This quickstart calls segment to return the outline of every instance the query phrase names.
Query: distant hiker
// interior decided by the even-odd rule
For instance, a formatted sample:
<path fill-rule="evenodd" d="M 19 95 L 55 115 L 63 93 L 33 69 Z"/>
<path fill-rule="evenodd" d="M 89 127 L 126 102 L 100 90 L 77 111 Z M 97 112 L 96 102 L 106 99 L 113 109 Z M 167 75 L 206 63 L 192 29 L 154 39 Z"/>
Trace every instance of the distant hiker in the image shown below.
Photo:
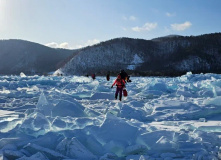
<path fill-rule="evenodd" d="M 92 74 L 91 76 L 94 81 L 96 78 L 95 74 Z"/>
<path fill-rule="evenodd" d="M 128 75 L 127 82 L 132 82 L 130 79 L 130 75 L 129 77 Z"/>
<path fill-rule="evenodd" d="M 110 72 L 109 70 L 106 76 L 107 81 L 111 80 L 110 79 Z"/>
<path fill-rule="evenodd" d="M 120 102 L 122 98 L 122 93 L 124 86 L 125 88 L 125 82 L 123 78 L 122 80 L 120 73 L 117 77 L 117 78 L 112 85 L 111 88 L 113 88 L 113 87 L 116 83 L 117 89 L 116 87 L 115 98 L 116 100 L 118 96 L 118 92 L 119 94 L 119 98 Z"/>
<path fill-rule="evenodd" d="M 61 73 L 57 73 L 57 76 L 63 76 L 63 74 Z"/>
<path fill-rule="evenodd" d="M 120 74 L 122 79 L 126 82 L 127 82 L 128 76 L 128 74 L 123 70 L 121 70 L 119 74 Z"/>

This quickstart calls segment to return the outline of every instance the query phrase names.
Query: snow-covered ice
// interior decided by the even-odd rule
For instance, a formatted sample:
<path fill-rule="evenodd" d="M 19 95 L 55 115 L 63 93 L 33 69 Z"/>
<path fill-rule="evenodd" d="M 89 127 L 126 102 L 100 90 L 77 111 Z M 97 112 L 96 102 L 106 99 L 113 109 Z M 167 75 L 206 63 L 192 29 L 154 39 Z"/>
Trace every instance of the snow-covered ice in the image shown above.
<path fill-rule="evenodd" d="M 215 160 L 221 158 L 221 75 L 215 74 L 193 74 L 190 72 L 180 77 L 169 78 L 149 77 L 131 77 L 132 82 L 127 84 L 128 97 L 123 97 L 123 101 L 115 100 L 114 97 L 115 89 L 110 88 L 115 78 L 112 76 L 110 81 L 106 81 L 106 77 L 98 77 L 93 81 L 90 77 L 72 76 L 27 76 L 23 73 L 18 76 L 0 76 L 0 159 L 11 160 L 61 160 L 59 159 L 85 160 L 170 160 L 174 159 L 179 160 L 196 159 Z"/>

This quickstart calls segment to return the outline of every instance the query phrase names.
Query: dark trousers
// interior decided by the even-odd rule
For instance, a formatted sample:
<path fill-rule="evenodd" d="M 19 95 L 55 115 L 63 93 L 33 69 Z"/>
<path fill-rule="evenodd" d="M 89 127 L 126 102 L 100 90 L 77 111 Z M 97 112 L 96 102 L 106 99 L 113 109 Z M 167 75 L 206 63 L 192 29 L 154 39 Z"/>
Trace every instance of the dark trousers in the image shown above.
<path fill-rule="evenodd" d="M 117 99 L 118 95 L 119 92 L 119 99 L 121 102 L 122 96 L 123 87 L 117 87 L 116 90 L 115 95 L 115 99 Z"/>

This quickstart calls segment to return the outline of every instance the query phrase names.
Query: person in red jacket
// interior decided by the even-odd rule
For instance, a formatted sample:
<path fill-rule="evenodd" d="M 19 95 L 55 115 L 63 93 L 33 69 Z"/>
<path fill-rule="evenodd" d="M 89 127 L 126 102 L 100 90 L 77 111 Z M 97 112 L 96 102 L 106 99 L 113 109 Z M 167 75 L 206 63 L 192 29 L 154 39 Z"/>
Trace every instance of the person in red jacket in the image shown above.
<path fill-rule="evenodd" d="M 121 75 L 118 75 L 117 78 L 112 85 L 111 88 L 113 88 L 113 87 L 116 83 L 117 89 L 116 87 L 115 98 L 116 100 L 118 96 L 118 92 L 119 94 L 119 98 L 120 102 L 122 98 L 122 93 L 123 89 L 125 86 L 125 82 L 121 77 Z"/>
<path fill-rule="evenodd" d="M 91 75 L 91 76 L 94 81 L 96 77 L 94 73 Z"/>

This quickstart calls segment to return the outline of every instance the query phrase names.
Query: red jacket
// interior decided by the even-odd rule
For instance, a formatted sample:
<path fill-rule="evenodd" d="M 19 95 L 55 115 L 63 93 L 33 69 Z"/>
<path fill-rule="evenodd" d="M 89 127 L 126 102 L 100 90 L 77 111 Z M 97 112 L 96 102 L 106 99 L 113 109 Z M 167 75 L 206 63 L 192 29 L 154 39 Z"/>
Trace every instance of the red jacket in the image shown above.
<path fill-rule="evenodd" d="M 116 79 L 112 85 L 113 86 L 116 84 L 117 87 L 121 88 L 125 86 L 125 81 L 122 79 Z"/>

